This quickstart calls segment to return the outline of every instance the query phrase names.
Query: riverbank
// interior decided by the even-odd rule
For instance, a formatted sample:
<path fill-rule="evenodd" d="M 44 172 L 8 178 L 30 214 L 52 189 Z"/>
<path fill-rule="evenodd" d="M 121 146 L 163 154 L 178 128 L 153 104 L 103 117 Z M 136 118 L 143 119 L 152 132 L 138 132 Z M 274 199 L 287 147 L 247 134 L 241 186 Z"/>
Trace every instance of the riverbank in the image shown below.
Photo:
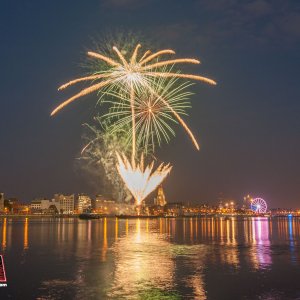
<path fill-rule="evenodd" d="M 141 216 L 135 215 L 99 215 L 99 218 L 107 218 L 130 219 L 150 219 L 165 218 L 163 219 L 172 218 L 204 218 L 208 217 L 213 218 L 219 218 L 228 219 L 233 217 L 240 218 L 244 218 L 263 217 L 267 218 L 290 217 L 300 217 L 299 215 L 258 215 L 236 214 L 201 214 L 197 215 L 186 215 L 174 216 L 152 215 L 139 215 Z M 71 218 L 75 219 L 79 218 L 79 214 L 67 215 L 49 215 L 45 214 L 41 215 L 33 214 L 24 214 L 20 215 L 14 214 L 7 214 L 3 215 L 0 215 L 0 219 L 3 218 L 33 218 L 37 219 L 40 218 L 63 219 Z"/>

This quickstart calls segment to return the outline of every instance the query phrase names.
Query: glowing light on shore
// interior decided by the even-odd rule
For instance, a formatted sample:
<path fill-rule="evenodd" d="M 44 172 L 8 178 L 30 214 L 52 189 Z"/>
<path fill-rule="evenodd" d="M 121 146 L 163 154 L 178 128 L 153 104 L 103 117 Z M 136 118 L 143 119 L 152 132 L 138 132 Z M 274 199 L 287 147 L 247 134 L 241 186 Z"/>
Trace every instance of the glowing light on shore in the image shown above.
<path fill-rule="evenodd" d="M 169 164 L 165 165 L 161 163 L 158 168 L 153 171 L 154 165 L 154 161 L 145 167 L 144 166 L 144 160 L 142 156 L 140 162 L 140 163 L 134 166 L 129 162 L 125 155 L 120 155 L 116 153 L 118 161 L 117 168 L 120 175 L 128 188 L 134 197 L 138 206 L 152 191 L 154 191 L 157 187 L 165 178 L 168 175 L 172 168 Z"/>

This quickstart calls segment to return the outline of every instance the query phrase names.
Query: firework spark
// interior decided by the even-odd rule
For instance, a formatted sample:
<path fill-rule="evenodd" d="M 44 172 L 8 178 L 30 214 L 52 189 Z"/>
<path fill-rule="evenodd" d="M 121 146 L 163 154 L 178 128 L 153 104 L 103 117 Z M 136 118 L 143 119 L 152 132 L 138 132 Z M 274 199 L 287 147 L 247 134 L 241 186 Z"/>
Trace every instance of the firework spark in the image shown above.
<path fill-rule="evenodd" d="M 153 172 L 154 161 L 144 168 L 144 161 L 142 155 L 140 163 L 136 163 L 136 132 L 139 127 L 144 126 L 144 132 L 149 135 L 153 128 L 157 131 L 162 131 L 165 136 L 167 136 L 165 128 L 171 129 L 167 123 L 163 121 L 159 124 L 153 110 L 157 108 L 150 102 L 146 103 L 146 111 L 141 112 L 136 107 L 138 96 L 143 93 L 155 99 L 159 105 L 158 111 L 162 111 L 161 107 L 172 113 L 173 117 L 180 123 L 187 132 L 197 149 L 200 148 L 192 132 L 179 114 L 182 107 L 177 111 L 176 108 L 168 98 L 164 97 L 163 92 L 154 90 L 157 79 L 164 79 L 168 78 L 173 79 L 180 78 L 191 79 L 214 85 L 217 83 L 211 79 L 201 76 L 189 74 L 173 73 L 166 69 L 166 66 L 174 65 L 183 63 L 200 64 L 199 60 L 188 58 L 157 61 L 163 55 L 175 54 L 174 50 L 168 49 L 159 51 L 152 54 L 148 49 L 139 59 L 138 51 L 141 46 L 139 43 L 132 53 L 131 57 L 127 60 L 115 45 L 113 49 L 118 60 L 112 58 L 95 52 L 88 52 L 89 56 L 100 60 L 106 63 L 109 67 L 105 71 L 94 73 L 93 75 L 80 78 L 71 81 L 61 86 L 58 90 L 62 90 L 79 82 L 92 81 L 96 81 L 92 85 L 84 89 L 62 103 L 52 111 L 51 116 L 52 116 L 65 107 L 77 99 L 94 92 L 102 92 L 102 95 L 107 95 L 113 93 L 118 93 L 123 97 L 125 90 L 126 98 L 129 101 L 130 113 L 128 122 L 131 126 L 132 146 L 131 157 L 131 164 L 124 154 L 121 155 L 117 154 L 117 170 L 138 204 L 160 184 L 171 170 L 172 166 L 162 164 Z M 136 121 L 136 117 L 139 113 L 144 114 L 140 121 Z M 157 125 L 150 127 L 151 119 Z M 145 113 L 151 118 L 145 119 Z M 169 114 L 168 119 L 172 119 Z"/>
<path fill-rule="evenodd" d="M 92 175 L 97 176 L 105 188 L 107 193 L 111 193 L 111 196 L 119 202 L 128 201 L 132 198 L 131 193 L 127 188 L 125 183 L 119 175 L 116 165 L 118 162 L 115 152 L 121 152 L 130 153 L 131 145 L 126 142 L 124 132 L 119 132 L 111 133 L 105 129 L 104 124 L 99 125 L 103 128 L 100 130 L 95 126 L 91 126 L 85 123 L 86 132 L 83 138 L 89 142 L 82 148 L 81 157 L 78 161 L 78 166 L 82 168 L 82 170 Z M 105 176 L 102 175 L 104 171 Z"/>
<path fill-rule="evenodd" d="M 119 62 L 111 58 L 95 52 L 88 52 L 89 56 L 102 60 L 110 66 L 111 68 L 100 74 L 93 74 L 93 75 L 73 80 L 61 86 L 58 90 L 61 90 L 76 83 L 83 81 L 101 80 L 106 77 L 106 80 L 96 83 L 80 92 L 62 103 L 52 111 L 51 115 L 53 115 L 66 106 L 77 99 L 85 95 L 101 90 L 105 91 L 105 89 L 112 90 L 118 90 L 125 87 L 130 90 L 132 110 L 132 122 L 133 124 L 135 119 L 134 112 L 135 95 L 138 90 L 147 89 L 153 80 L 153 78 L 163 77 L 168 78 L 186 78 L 204 82 L 215 86 L 216 82 L 208 78 L 190 74 L 184 74 L 165 72 L 159 68 L 169 65 L 173 65 L 183 63 L 200 64 L 199 60 L 187 58 L 167 60 L 151 63 L 154 59 L 166 54 L 175 54 L 174 50 L 168 49 L 159 51 L 150 55 L 150 51 L 148 50 L 142 55 L 140 60 L 138 60 L 138 51 L 141 46 L 139 43 L 135 48 L 129 60 L 126 60 L 122 53 L 114 45 L 113 50 L 116 54 L 119 60 Z M 178 114 L 171 110 L 174 115 L 190 136 L 198 150 L 199 146 L 192 132 L 182 118 Z M 135 134 L 133 131 L 132 160 L 132 164 L 135 165 Z M 134 125 L 132 130 L 135 131 Z"/>
<path fill-rule="evenodd" d="M 113 133 L 121 130 L 132 122 L 132 106 L 134 107 L 134 115 L 135 117 L 134 124 L 136 135 L 136 147 L 145 149 L 145 154 L 149 150 L 154 152 L 156 144 L 161 145 L 162 141 L 169 142 L 171 135 L 175 136 L 175 132 L 172 127 L 172 124 L 178 123 L 174 116 L 175 114 L 182 115 L 186 115 L 186 109 L 190 107 L 190 103 L 187 98 L 192 94 L 186 90 L 192 84 L 187 82 L 179 84 L 177 78 L 166 79 L 164 78 L 157 78 L 154 85 L 141 93 L 138 90 L 135 96 L 135 101 L 131 106 L 129 91 L 124 90 L 122 93 L 110 91 L 108 98 L 103 100 L 104 103 L 109 103 L 110 107 L 109 112 L 99 118 L 108 124 L 107 130 Z M 128 141 L 132 142 L 132 130 L 127 131 Z"/>
<path fill-rule="evenodd" d="M 141 162 L 133 167 L 125 155 L 120 156 L 117 152 L 117 157 L 118 161 L 117 168 L 120 175 L 128 188 L 134 197 L 137 205 L 140 205 L 143 199 L 144 199 L 153 191 L 157 188 L 157 187 L 165 178 L 168 175 L 172 168 L 169 164 L 165 165 L 162 164 L 153 172 L 154 162 L 151 163 L 144 168 L 144 160 L 142 156 L 140 161 Z"/>

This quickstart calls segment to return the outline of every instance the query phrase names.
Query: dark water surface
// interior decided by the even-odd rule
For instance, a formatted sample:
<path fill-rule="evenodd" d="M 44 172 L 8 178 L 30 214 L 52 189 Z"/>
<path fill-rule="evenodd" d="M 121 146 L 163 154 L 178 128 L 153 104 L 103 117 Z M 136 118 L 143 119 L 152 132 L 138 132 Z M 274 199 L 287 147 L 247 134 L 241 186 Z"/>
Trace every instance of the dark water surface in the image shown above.
<path fill-rule="evenodd" d="M 0 218 L 0 254 L 3 254 L 6 267 L 8 288 L 0 287 L 0 299 L 226 299 L 300 299 L 300 218 L 217 218 L 143 219 L 118 220 L 114 218 L 94 220 L 36 218 Z"/>

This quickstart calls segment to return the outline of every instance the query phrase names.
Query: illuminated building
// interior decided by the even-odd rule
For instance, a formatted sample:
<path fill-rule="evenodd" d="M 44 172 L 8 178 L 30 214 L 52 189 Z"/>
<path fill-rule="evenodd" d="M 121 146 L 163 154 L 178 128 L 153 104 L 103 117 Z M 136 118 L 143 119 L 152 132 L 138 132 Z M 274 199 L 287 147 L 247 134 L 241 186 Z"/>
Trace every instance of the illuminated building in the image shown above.
<path fill-rule="evenodd" d="M 105 197 L 101 195 L 96 195 L 95 202 L 94 200 L 94 205 L 93 207 L 95 211 L 100 213 L 105 211 L 105 206 L 107 211 L 108 206 L 112 205 L 113 206 L 115 205 L 115 201 L 111 200 L 109 200 Z"/>
<path fill-rule="evenodd" d="M 4 193 L 0 193 L 0 212 L 4 211 Z"/>
<path fill-rule="evenodd" d="M 54 200 L 57 202 L 59 202 L 60 209 L 60 213 L 65 214 L 73 214 L 74 212 L 74 194 L 68 195 L 59 194 L 55 194 L 54 196 Z"/>
<path fill-rule="evenodd" d="M 106 198 L 101 195 L 97 195 L 95 201 L 94 209 L 96 213 L 108 215 L 123 215 L 134 214 L 135 210 L 134 209 L 135 206 L 131 204 L 125 203 L 119 203 L 112 200 L 110 200 Z"/>
<path fill-rule="evenodd" d="M 60 212 L 60 202 L 54 199 L 50 200 L 44 199 L 36 199 L 32 201 L 31 200 L 30 209 L 33 214 L 47 214 L 51 213 L 52 214 L 56 214 Z"/>
<path fill-rule="evenodd" d="M 27 204 L 22 203 L 18 203 L 14 208 L 14 213 L 19 214 L 28 214 L 30 209 L 30 206 Z"/>
<path fill-rule="evenodd" d="M 41 200 L 32 200 L 30 206 L 31 212 L 36 213 L 41 211 Z"/>
<path fill-rule="evenodd" d="M 60 210 L 60 203 L 54 199 L 50 200 L 44 199 L 42 200 L 41 201 L 41 206 L 42 212 L 46 213 L 50 213 L 50 212 L 54 213 L 58 213 Z"/>
<path fill-rule="evenodd" d="M 165 209 L 167 215 L 172 216 L 179 216 L 183 215 L 183 205 L 180 201 L 179 203 L 170 203 L 166 204 Z"/>
<path fill-rule="evenodd" d="M 84 194 L 79 194 L 78 197 L 78 203 L 77 207 L 78 213 L 86 212 L 87 211 L 91 210 L 92 205 L 90 197 Z"/>
<path fill-rule="evenodd" d="M 158 193 L 157 196 L 154 200 L 154 204 L 158 206 L 165 206 L 167 204 L 164 193 L 162 186 L 161 184 L 158 189 Z"/>
<path fill-rule="evenodd" d="M 18 204 L 18 199 L 14 198 L 10 198 L 8 199 L 4 199 L 4 211 L 7 212 L 12 213 L 17 212 Z"/>
<path fill-rule="evenodd" d="M 251 204 L 253 200 L 252 196 L 249 194 L 245 196 L 244 195 L 243 201 L 242 210 L 247 213 L 250 214 L 252 213 L 251 206 Z"/>

